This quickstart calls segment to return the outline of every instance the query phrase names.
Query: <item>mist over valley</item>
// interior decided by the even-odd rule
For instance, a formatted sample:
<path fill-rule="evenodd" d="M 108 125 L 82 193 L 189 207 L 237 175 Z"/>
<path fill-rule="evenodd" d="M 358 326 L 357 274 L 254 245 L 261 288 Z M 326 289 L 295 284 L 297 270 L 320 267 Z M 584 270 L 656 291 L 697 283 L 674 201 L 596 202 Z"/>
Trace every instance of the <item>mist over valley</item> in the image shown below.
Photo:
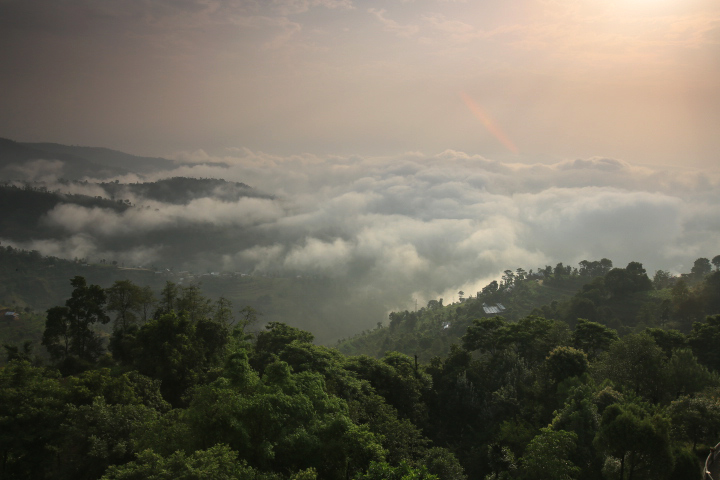
<path fill-rule="evenodd" d="M 311 325 L 319 340 L 327 342 L 385 323 L 390 310 L 414 309 L 433 299 L 457 300 L 457 291 L 477 292 L 509 268 L 539 269 L 562 262 L 575 266 L 582 260 L 613 259 L 618 265 L 641 260 L 650 274 L 659 268 L 676 273 L 688 271 L 697 257 L 710 254 L 720 239 L 720 198 L 718 177 L 692 170 L 651 168 L 602 157 L 547 164 L 508 163 L 448 150 L 431 156 L 411 152 L 393 157 L 323 157 L 308 155 L 283 157 L 241 149 L 214 156 L 201 151 L 175 154 L 172 159 L 146 163 L 143 172 L 118 173 L 139 157 L 96 148 L 57 146 L 40 152 L 36 143 L 23 158 L 6 153 L 25 146 L 6 140 L 4 152 L 1 244 L 90 264 L 103 262 L 172 274 L 173 281 L 209 283 L 208 278 L 220 275 L 282 280 L 294 293 L 271 292 L 256 306 L 272 320 L 295 308 L 290 324 Z M 238 301 L 258 301 L 231 287 Z"/>

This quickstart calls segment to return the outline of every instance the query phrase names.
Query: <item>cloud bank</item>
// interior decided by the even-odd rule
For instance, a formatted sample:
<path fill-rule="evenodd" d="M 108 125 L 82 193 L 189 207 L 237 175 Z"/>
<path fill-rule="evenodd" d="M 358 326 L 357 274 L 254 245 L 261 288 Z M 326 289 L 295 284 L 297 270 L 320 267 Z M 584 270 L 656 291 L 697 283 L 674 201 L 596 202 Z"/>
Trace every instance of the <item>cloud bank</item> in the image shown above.
<path fill-rule="evenodd" d="M 136 206 L 121 212 L 64 204 L 53 209 L 42 221 L 65 232 L 67 239 L 64 243 L 43 242 L 31 246 L 44 253 L 68 256 L 118 255 L 126 259 L 186 268 L 329 277 L 353 285 L 356 292 L 375 296 L 393 308 L 408 308 L 412 299 L 451 298 L 459 289 L 473 293 L 509 268 L 537 268 L 562 262 L 569 264 L 608 257 L 621 267 L 630 261 L 641 261 L 651 274 L 657 269 L 688 271 L 696 257 L 720 254 L 720 177 L 688 170 L 664 170 L 636 166 L 611 158 L 588 158 L 549 164 L 510 164 L 450 150 L 431 156 L 413 152 L 391 157 L 320 157 L 312 155 L 277 156 L 237 148 L 224 155 L 177 154 L 186 163 L 195 156 L 203 164 L 183 163 L 171 172 L 158 173 L 153 180 L 170 176 L 211 177 L 242 182 L 275 196 L 271 198 L 243 198 L 233 203 L 215 198 L 197 199 L 183 206 L 132 198 Z M 184 232 L 175 237 L 197 235 L 199 243 L 167 244 L 167 232 Z"/>

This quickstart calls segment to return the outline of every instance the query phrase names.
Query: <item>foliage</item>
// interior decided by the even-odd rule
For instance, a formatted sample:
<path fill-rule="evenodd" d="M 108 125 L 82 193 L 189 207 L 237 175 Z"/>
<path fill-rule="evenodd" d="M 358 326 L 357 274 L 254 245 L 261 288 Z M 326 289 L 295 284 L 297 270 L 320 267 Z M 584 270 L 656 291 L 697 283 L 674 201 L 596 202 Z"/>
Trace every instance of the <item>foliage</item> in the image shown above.
<path fill-rule="evenodd" d="M 609 478 L 634 479 L 697 478 L 695 449 L 700 452 L 717 442 L 720 429 L 717 400 L 720 323 L 717 312 L 685 330 L 671 328 L 714 308 L 716 271 L 680 285 L 675 291 L 647 289 L 643 265 L 633 261 L 624 269 L 613 269 L 609 262 L 585 262 L 577 270 L 561 264 L 542 269 L 543 275 L 520 269 L 506 271 L 502 283 L 452 305 L 433 300 L 418 312 L 392 312 L 389 327 L 377 327 L 371 338 L 388 342 L 370 355 L 346 356 L 338 350 L 314 344 L 314 334 L 274 320 L 257 333 L 247 328 L 260 314 L 249 305 L 234 314 L 229 300 L 209 301 L 196 284 L 166 282 L 155 311 L 151 313 L 152 295 L 139 300 L 144 290 L 131 282 L 116 282 L 105 291 L 74 277 L 72 294 L 66 305 L 49 308 L 46 336 L 54 367 L 44 368 L 29 346 L 5 346 L 11 360 L 0 372 L 0 478 L 205 478 L 302 479 L 387 478 L 412 479 Z M 531 298 L 548 289 L 565 290 L 565 299 L 539 307 L 535 316 L 510 311 L 507 317 L 487 317 L 482 303 L 521 304 L 516 292 Z M 98 340 L 107 335 L 95 328 L 110 320 L 107 310 L 115 319 L 109 345 L 112 357 L 80 334 L 83 324 Z M 392 351 L 393 342 L 405 342 L 406 352 Z M 442 353 L 427 362 L 431 352 Z"/>
<path fill-rule="evenodd" d="M 91 327 L 96 324 L 106 324 L 110 320 L 105 312 L 106 292 L 97 285 L 87 285 L 85 278 L 77 275 L 70 282 L 74 289 L 70 298 L 65 302 L 65 306 L 51 308 L 48 312 L 45 331 L 43 337 L 43 344 L 54 359 L 66 361 L 74 357 L 84 362 L 92 363 L 98 359 L 103 349 L 100 337 Z"/>
<path fill-rule="evenodd" d="M 401 462 L 399 466 L 393 467 L 387 463 L 383 462 L 373 462 L 365 473 L 357 477 L 356 480 L 438 480 L 437 476 L 428 473 L 427 469 L 423 467 L 417 469 L 413 468 L 406 462 Z"/>
<path fill-rule="evenodd" d="M 216 445 L 205 450 L 199 450 L 188 455 L 181 451 L 176 452 L 166 457 L 160 455 L 149 449 L 141 452 L 136 460 L 123 465 L 110 467 L 102 480 L 143 480 L 147 479 L 168 480 L 276 480 L 282 477 L 278 475 L 260 473 L 240 462 L 237 461 L 237 454 L 224 445 Z"/>
<path fill-rule="evenodd" d="M 524 455 L 521 460 L 520 478 L 530 480 L 570 480 L 577 479 L 581 469 L 573 464 L 570 458 L 576 446 L 577 437 L 575 433 L 562 430 L 556 431 L 545 427 L 529 444 Z"/>
<path fill-rule="evenodd" d="M 658 347 L 653 338 L 646 334 L 632 334 L 624 337 L 611 345 L 610 349 L 603 355 L 596 367 L 596 374 L 598 379 L 609 379 L 616 384 L 648 399 L 658 400 L 664 387 L 664 372 L 665 358 L 662 350 Z"/>

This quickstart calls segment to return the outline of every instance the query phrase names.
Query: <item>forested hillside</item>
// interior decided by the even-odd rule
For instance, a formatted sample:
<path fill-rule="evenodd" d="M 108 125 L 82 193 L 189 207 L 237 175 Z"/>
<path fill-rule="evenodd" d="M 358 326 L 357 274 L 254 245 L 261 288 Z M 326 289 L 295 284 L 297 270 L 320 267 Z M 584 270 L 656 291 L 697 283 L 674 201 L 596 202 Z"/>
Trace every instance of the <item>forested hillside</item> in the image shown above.
<path fill-rule="evenodd" d="M 346 355 L 335 349 L 313 344 L 313 334 L 275 321 L 255 331 L 262 318 L 253 306 L 233 306 L 226 298 L 206 299 L 197 287 L 167 282 L 159 294 L 125 279 L 103 289 L 75 275 L 67 301 L 48 310 L 40 344 L 5 344 L 8 363 L 0 372 L 0 473 L 3 478 L 61 478 L 416 479 L 698 479 L 707 450 L 720 439 L 720 258 L 696 260 L 692 271 L 678 278 L 660 270 L 651 280 L 637 261 L 619 269 L 606 262 L 582 262 L 577 272 L 564 266 L 520 276 L 516 271 L 459 304 L 445 306 L 435 300 L 419 312 L 391 313 L 390 324 L 367 336 L 398 341 L 403 335 L 416 340 L 414 357 L 386 348 L 379 356 Z M 425 361 L 424 332 L 433 321 L 446 331 L 470 318 L 448 351 Z M 553 285 L 557 288 L 579 288 L 573 295 L 524 315 L 510 309 L 529 308 L 513 295 L 526 289 L 534 295 Z M 483 306 L 502 304 L 509 316 L 486 315 Z M 36 355 L 39 348 L 48 352 L 48 361 Z"/>
<path fill-rule="evenodd" d="M 663 270 L 657 271 L 651 281 L 641 263 L 631 262 L 624 268 L 613 268 L 611 260 L 582 261 L 577 268 L 561 264 L 527 271 L 521 268 L 506 271 L 500 282 L 494 280 L 475 295 L 463 296 L 465 292 L 459 292 L 461 300 L 455 304 L 443 305 L 443 299 L 429 301 L 427 305 L 416 311 L 391 312 L 387 327 L 381 326 L 370 332 L 364 332 L 338 343 L 337 348 L 345 354 L 363 354 L 381 356 L 387 351 L 398 351 L 410 355 L 418 355 L 422 361 L 429 361 L 434 355 L 447 355 L 452 344 L 457 343 L 475 319 L 487 316 L 502 316 L 506 321 L 514 322 L 529 315 L 534 315 L 559 320 L 570 328 L 574 327 L 579 317 L 612 327 L 622 334 L 637 332 L 649 327 L 675 329 L 687 334 L 694 323 L 720 311 L 720 278 L 716 273 L 710 274 L 713 267 L 708 259 L 702 258 L 697 260 L 691 272 L 676 277 Z M 720 265 L 720 257 L 714 257 L 715 269 Z"/>
<path fill-rule="evenodd" d="M 252 305 L 262 312 L 264 322 L 282 321 L 295 327 L 313 331 L 319 343 L 331 343 L 357 329 L 358 325 L 371 324 L 374 317 L 383 318 L 385 311 L 382 304 L 373 304 L 349 298 L 348 285 L 325 278 L 283 277 L 244 274 L 237 272 L 194 272 L 171 270 L 152 264 L 142 268 L 131 268 L 109 258 L 87 263 L 87 259 L 66 260 L 51 256 L 45 257 L 34 251 L 26 251 L 0 245 L 0 308 L 22 311 L 20 321 L 6 324 L 0 331 L 0 343 L 18 341 L 24 337 L 39 342 L 42 320 L 33 316 L 43 314 L 47 309 L 64 301 L 72 291 L 68 278 L 83 276 L 88 282 L 107 288 L 117 281 L 127 280 L 150 288 L 157 295 L 169 280 L 183 287 L 196 286 L 203 294 L 212 298 L 225 297 L 237 305 Z M 337 322 L 337 311 L 343 311 L 343 321 Z"/>

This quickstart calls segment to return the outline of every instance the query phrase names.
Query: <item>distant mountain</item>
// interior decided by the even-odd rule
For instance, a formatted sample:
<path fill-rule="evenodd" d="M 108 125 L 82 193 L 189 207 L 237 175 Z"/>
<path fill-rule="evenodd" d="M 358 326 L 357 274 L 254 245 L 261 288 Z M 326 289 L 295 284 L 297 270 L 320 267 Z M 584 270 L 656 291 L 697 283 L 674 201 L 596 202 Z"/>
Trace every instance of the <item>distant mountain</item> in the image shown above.
<path fill-rule="evenodd" d="M 200 198 L 213 198 L 228 202 L 235 202 L 243 197 L 272 198 L 272 196 L 260 192 L 241 182 L 230 182 L 220 179 L 205 178 L 201 179 L 182 177 L 174 177 L 153 182 L 131 184 L 109 183 L 98 183 L 107 193 L 108 198 L 124 198 L 128 192 L 134 196 L 167 203 L 178 204 L 187 204 L 193 200 Z"/>
<path fill-rule="evenodd" d="M 21 145 L 37 150 L 49 153 L 55 155 L 70 155 L 74 157 L 86 159 L 95 164 L 102 165 L 106 167 L 127 170 L 138 173 L 148 173 L 159 170 L 169 169 L 175 166 L 174 162 L 165 158 L 137 156 L 118 151 L 105 148 L 76 146 L 70 146 L 53 143 L 22 143 Z"/>
<path fill-rule="evenodd" d="M 58 177 L 74 180 L 85 177 L 106 178 L 129 173 L 131 171 L 118 164 L 111 164 L 95 161 L 94 159 L 72 153 L 59 151 L 54 152 L 33 147 L 34 144 L 24 144 L 7 139 L 0 138 L 0 180 L 35 180 L 39 175 L 52 174 Z M 49 144 L 36 144 L 40 145 L 51 145 Z"/>
<path fill-rule="evenodd" d="M 97 147 L 71 146 L 54 143 L 37 143 L 21 142 L 0 138 L 0 180 L 34 181 L 48 175 L 69 180 L 78 180 L 86 177 L 103 179 L 131 173 L 145 174 L 174 168 L 176 164 L 171 160 L 165 158 L 137 156 L 114 150 Z"/>

